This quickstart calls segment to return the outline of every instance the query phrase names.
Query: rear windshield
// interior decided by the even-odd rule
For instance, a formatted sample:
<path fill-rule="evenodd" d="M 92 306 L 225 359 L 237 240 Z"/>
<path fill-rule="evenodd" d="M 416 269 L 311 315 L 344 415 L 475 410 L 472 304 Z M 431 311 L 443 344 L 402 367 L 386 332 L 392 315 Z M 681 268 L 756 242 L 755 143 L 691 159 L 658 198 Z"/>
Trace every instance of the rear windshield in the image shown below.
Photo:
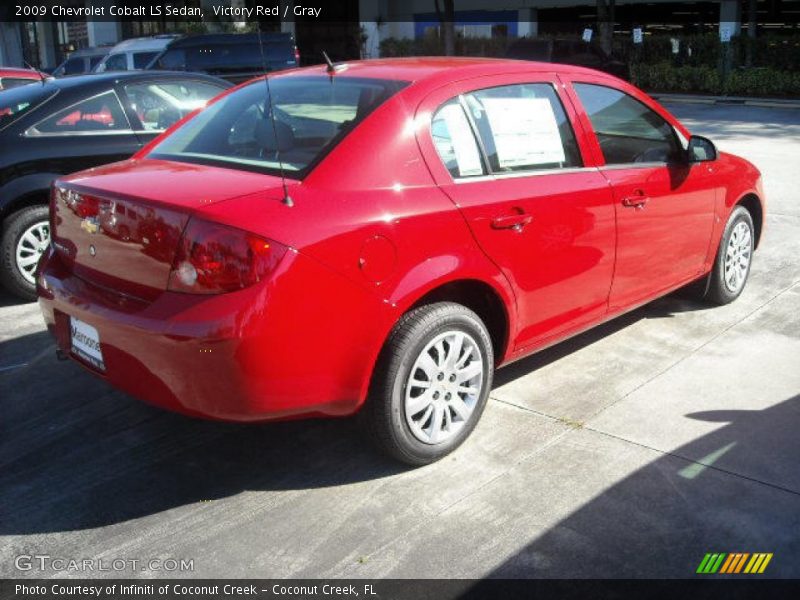
<path fill-rule="evenodd" d="M 361 121 L 379 105 L 405 86 L 407 82 L 361 78 L 317 77 L 279 77 L 270 80 L 269 87 L 272 94 L 271 113 L 265 80 L 260 79 L 220 99 L 165 139 L 152 150 L 148 157 L 258 171 L 278 175 L 283 170 L 288 177 L 301 178 Z"/>
<path fill-rule="evenodd" d="M 57 89 L 48 86 L 44 87 L 40 85 L 27 85 L 3 91 L 0 95 L 0 131 L 8 126 L 25 114 L 29 112 L 49 99 L 57 93 Z"/>

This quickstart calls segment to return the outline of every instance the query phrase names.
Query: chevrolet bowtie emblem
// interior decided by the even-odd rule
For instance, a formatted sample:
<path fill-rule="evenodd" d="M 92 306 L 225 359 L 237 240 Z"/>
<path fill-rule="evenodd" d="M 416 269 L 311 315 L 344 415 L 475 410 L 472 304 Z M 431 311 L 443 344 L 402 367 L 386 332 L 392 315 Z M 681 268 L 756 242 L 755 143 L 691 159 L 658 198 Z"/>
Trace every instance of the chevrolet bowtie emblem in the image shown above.
<path fill-rule="evenodd" d="M 93 217 L 87 217 L 82 220 L 80 227 L 87 232 L 91 234 L 97 233 L 99 229 L 99 224 L 97 219 Z"/>

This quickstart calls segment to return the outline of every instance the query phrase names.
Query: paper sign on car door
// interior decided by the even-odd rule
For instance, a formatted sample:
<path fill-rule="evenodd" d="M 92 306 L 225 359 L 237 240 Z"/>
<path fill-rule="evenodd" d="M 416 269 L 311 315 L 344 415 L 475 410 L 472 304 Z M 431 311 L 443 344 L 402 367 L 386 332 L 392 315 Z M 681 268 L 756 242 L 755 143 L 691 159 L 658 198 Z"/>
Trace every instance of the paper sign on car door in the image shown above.
<path fill-rule="evenodd" d="M 482 102 L 491 127 L 500 167 L 507 168 L 565 162 L 565 156 L 560 134 L 554 113 L 549 100 L 544 98 L 483 98 Z"/>

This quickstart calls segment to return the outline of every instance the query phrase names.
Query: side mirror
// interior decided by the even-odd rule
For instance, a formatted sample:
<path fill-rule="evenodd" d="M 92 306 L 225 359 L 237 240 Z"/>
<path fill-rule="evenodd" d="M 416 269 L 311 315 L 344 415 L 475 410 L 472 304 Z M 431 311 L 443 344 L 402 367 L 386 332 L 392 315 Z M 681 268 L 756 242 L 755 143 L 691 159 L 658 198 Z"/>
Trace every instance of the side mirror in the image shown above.
<path fill-rule="evenodd" d="M 692 163 L 709 161 L 713 161 L 717 159 L 717 149 L 712 141 L 702 136 L 692 136 L 689 141 L 687 152 L 688 161 Z"/>

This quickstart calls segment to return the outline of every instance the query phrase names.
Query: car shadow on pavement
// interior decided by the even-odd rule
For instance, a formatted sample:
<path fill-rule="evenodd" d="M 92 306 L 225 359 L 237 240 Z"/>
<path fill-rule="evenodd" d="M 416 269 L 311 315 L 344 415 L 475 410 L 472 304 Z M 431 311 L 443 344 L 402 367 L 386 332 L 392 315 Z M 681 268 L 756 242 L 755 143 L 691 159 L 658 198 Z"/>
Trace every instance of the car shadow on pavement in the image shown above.
<path fill-rule="evenodd" d="M 800 536 L 800 471 L 796 468 L 800 449 L 800 394 L 761 410 L 717 410 L 686 414 L 685 418 L 719 424 L 719 428 L 665 454 L 640 445 L 636 450 L 615 437 L 591 430 L 579 433 L 561 446 L 556 464 L 546 455 L 525 465 L 524 482 L 513 487 L 521 494 L 547 484 L 549 501 L 570 506 L 570 496 L 592 497 L 497 566 L 486 578 L 628 578 L 693 577 L 705 553 L 774 553 L 764 577 L 800 577 Z M 509 495 L 502 500 L 508 521 L 517 523 L 517 531 L 542 529 L 540 500 Z M 563 478 L 554 473 L 560 464 L 573 465 L 573 472 Z M 470 542 L 480 549 L 481 539 Z M 616 482 L 620 473 L 632 472 Z M 484 513 L 496 514 L 487 506 Z"/>
<path fill-rule="evenodd" d="M 144 404 L 115 390 L 71 361 L 58 361 L 48 354 L 56 349 L 46 331 L 0 343 L 0 355 L 31 358 L 27 365 L 0 373 L 0 388 L 10 391 L 0 396 L 0 536 L 78 530 L 119 523 L 187 505 L 226 498 L 248 490 L 296 490 L 321 488 L 389 477 L 409 470 L 377 454 L 364 440 L 355 419 L 310 420 L 247 425 L 204 421 L 173 414 Z M 702 305 L 667 299 L 631 313 L 498 372 L 498 383 L 536 369 L 645 317 L 698 308 Z"/>
<path fill-rule="evenodd" d="M 684 293 L 680 290 L 670 295 L 658 299 L 646 305 L 586 331 L 544 350 L 499 369 L 494 376 L 494 386 L 499 387 L 531 373 L 617 332 L 622 330 L 643 319 L 653 319 L 670 318 L 679 313 L 703 311 L 714 307 L 707 304 L 686 298 Z"/>
<path fill-rule="evenodd" d="M 36 302 L 29 300 L 25 300 L 11 294 L 4 289 L 0 288 L 0 308 L 12 306 L 16 306 Z"/>

